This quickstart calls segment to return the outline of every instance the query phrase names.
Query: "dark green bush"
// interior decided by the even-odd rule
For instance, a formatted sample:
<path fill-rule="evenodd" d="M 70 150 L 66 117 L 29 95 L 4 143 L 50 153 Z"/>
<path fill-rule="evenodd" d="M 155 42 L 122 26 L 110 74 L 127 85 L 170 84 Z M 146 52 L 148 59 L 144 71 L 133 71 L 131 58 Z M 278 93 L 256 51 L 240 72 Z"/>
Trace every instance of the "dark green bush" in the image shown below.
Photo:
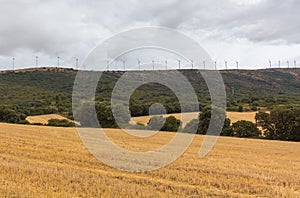
<path fill-rule="evenodd" d="M 238 121 L 232 124 L 233 134 L 233 136 L 240 137 L 250 137 L 254 138 L 254 137 L 258 138 L 261 134 L 259 130 L 255 124 L 249 121 L 241 120 L 242 121 Z"/>
<path fill-rule="evenodd" d="M 49 120 L 47 125 L 50 126 L 65 127 L 73 127 L 75 126 L 74 122 L 71 122 L 66 119 L 61 120 L 59 119 L 51 119 Z"/>

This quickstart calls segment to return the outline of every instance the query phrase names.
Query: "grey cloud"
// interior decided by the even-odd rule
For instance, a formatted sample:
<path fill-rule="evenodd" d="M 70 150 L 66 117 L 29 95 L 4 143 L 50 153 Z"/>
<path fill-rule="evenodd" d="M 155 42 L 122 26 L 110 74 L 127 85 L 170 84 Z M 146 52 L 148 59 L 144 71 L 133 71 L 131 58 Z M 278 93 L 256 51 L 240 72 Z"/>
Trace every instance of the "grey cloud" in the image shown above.
<path fill-rule="evenodd" d="M 95 45 L 110 33 L 115 33 L 126 28 L 135 27 L 139 25 L 160 25 L 187 31 L 195 32 L 204 31 L 209 37 L 222 39 L 226 38 L 247 39 L 253 42 L 260 42 L 275 43 L 275 42 L 300 44 L 300 17 L 297 16 L 297 11 L 300 10 L 300 3 L 296 0 L 286 0 L 281 2 L 273 0 L 251 0 L 254 2 L 261 2 L 253 5 L 241 4 L 241 2 L 252 2 L 249 0 L 220 0 L 216 1 L 206 0 L 185 0 L 187 1 L 177 0 L 151 1 L 147 0 L 129 0 L 125 1 L 111 0 L 109 1 L 99 0 L 82 1 L 78 0 L 53 1 L 29 0 L 24 1 L 8 0 L 2 0 L 0 8 L 0 56 L 11 56 L 17 49 L 28 49 L 33 52 L 40 52 L 45 54 L 66 53 L 72 54 L 74 50 L 81 48 L 81 51 L 89 51 L 88 47 Z"/>

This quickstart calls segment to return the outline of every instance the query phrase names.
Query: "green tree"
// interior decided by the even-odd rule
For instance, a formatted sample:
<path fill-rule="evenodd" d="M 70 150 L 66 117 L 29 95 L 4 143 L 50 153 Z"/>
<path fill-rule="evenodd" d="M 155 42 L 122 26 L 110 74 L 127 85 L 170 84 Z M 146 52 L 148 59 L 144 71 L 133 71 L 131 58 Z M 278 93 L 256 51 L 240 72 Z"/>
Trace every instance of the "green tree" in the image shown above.
<path fill-rule="evenodd" d="M 94 112 L 96 111 L 93 103 L 86 102 L 84 103 L 74 111 L 74 117 L 76 120 L 74 121 L 80 122 L 80 126 L 83 127 L 89 127 L 94 128 L 92 127 L 97 127 L 97 121 L 98 123 L 97 117 Z"/>
<path fill-rule="evenodd" d="M 164 125 L 161 130 L 162 131 L 166 131 L 177 132 L 181 126 L 181 122 L 178 118 L 177 120 L 174 116 L 171 116 L 167 117 Z"/>
<path fill-rule="evenodd" d="M 280 140 L 286 140 L 299 141 L 299 135 L 300 121 L 299 123 L 300 117 L 300 109 L 295 108 L 279 107 L 281 108 L 276 108 L 271 111 L 270 114 L 257 114 L 256 117 L 258 125 L 262 127 L 264 129 L 264 133 L 265 137 L 269 139 Z"/>
<path fill-rule="evenodd" d="M 98 120 L 101 127 L 106 128 L 118 128 L 118 126 L 115 120 L 112 112 L 111 107 L 107 102 L 98 102 L 100 103 L 96 103 L 96 111 Z M 121 114 L 120 111 L 119 113 Z"/>
<path fill-rule="evenodd" d="M 197 128 L 197 134 L 206 134 L 210 123 L 211 117 L 211 107 L 205 107 L 199 115 L 198 118 L 199 122 L 196 120 L 198 119 L 194 119 L 187 124 L 183 130 L 183 131 L 188 133 L 189 132 L 195 131 Z M 215 133 L 216 136 L 218 132 L 217 129 L 221 126 L 222 130 L 220 135 L 228 136 L 232 136 L 232 130 L 231 125 L 230 127 L 231 122 L 229 118 L 225 118 L 224 123 L 220 122 L 222 121 L 215 123 L 213 126 L 212 124 L 213 130 L 212 132 Z M 217 121 L 222 119 L 221 118 L 220 115 L 226 112 L 222 112 L 222 110 L 216 108 L 215 110 L 216 110 Z M 220 117 L 220 119 L 217 118 Z M 215 127 L 215 132 L 214 130 Z"/>
<path fill-rule="evenodd" d="M 260 133 L 260 132 L 256 125 L 253 123 L 249 121 L 241 120 L 242 121 L 238 121 L 232 124 L 233 134 L 234 136 L 241 137 L 259 137 Z"/>
<path fill-rule="evenodd" d="M 225 118 L 224 124 L 220 135 L 225 136 L 233 136 L 233 130 L 231 126 L 231 120 L 229 118 Z"/>
<path fill-rule="evenodd" d="M 259 111 L 261 112 L 256 113 L 255 118 L 256 123 L 258 126 L 262 126 L 263 124 L 269 116 L 269 114 L 265 112 Z"/>
<path fill-rule="evenodd" d="M 238 112 L 243 112 L 243 106 L 239 106 L 238 108 Z"/>
<path fill-rule="evenodd" d="M 76 114 L 75 118 L 80 122 L 80 126 L 85 127 L 98 127 L 99 123 L 101 127 L 106 128 L 117 128 L 119 127 L 116 121 L 112 112 L 110 104 L 106 102 L 97 102 L 95 103 L 97 104 L 85 102 L 79 110 L 75 112 Z M 116 105 L 116 110 L 115 115 L 118 119 L 119 124 L 128 124 L 130 117 L 129 110 L 127 109 L 122 105 L 118 105 L 117 107 Z M 96 116 L 95 114 L 96 111 Z"/>
<path fill-rule="evenodd" d="M 116 124 L 122 125 L 123 128 L 124 125 L 128 125 L 129 122 L 131 117 L 130 114 L 129 109 L 125 107 L 125 106 L 121 104 L 117 104 L 114 108 L 114 112 L 113 115 L 110 115 L 110 111 L 109 114 L 110 116 L 114 117 L 112 118 L 118 123 Z M 108 105 L 107 107 L 110 108 L 112 107 Z"/>
<path fill-rule="evenodd" d="M 155 116 L 151 117 L 149 121 L 147 127 L 149 128 L 147 129 L 154 130 L 161 130 L 165 122 L 165 118 L 162 117 L 164 116 Z"/>
<path fill-rule="evenodd" d="M 20 117 L 16 111 L 6 106 L 0 106 L 0 122 L 17 123 L 21 120 Z"/>

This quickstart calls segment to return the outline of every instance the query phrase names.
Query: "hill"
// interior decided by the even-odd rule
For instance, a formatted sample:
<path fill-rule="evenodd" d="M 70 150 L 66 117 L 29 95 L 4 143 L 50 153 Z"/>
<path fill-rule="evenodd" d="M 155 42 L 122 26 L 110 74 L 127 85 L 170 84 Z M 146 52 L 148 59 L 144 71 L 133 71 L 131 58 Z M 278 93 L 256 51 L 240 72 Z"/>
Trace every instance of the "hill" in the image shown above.
<path fill-rule="evenodd" d="M 0 194 L 5 197 L 97 197 L 101 195 L 111 197 L 171 197 L 292 197 L 300 197 L 300 164 L 299 143 L 221 137 L 207 157 L 200 159 L 198 155 L 203 136 L 197 135 L 188 150 L 178 160 L 164 168 L 152 172 L 137 174 L 119 171 L 105 165 L 92 156 L 83 145 L 74 128 L 65 128 L 41 126 L 17 125 L 0 123 L 0 184 Z M 136 138 L 116 129 L 105 129 L 106 134 L 117 144 L 127 149 L 140 152 L 154 149 L 163 145 L 173 137 L 173 133 L 159 133 L 149 138 Z"/>
<path fill-rule="evenodd" d="M 27 69 L 14 72 L 8 71 L 0 73 L 0 106 L 5 105 L 10 107 L 17 111 L 27 115 L 53 114 L 57 113 L 72 119 L 71 99 L 73 84 L 77 71 L 72 69 L 54 68 L 41 68 L 39 69 Z M 229 111 L 255 111 L 260 108 L 271 108 L 275 105 L 299 105 L 300 93 L 300 69 L 277 69 L 255 70 L 232 70 L 220 71 L 225 83 L 227 94 L 227 106 Z M 180 112 L 180 107 L 177 99 L 173 92 L 166 87 L 159 84 L 149 83 L 138 88 L 132 95 L 130 108 L 132 116 L 138 116 L 147 115 L 149 106 L 155 102 L 164 104 L 168 113 L 176 113 Z M 104 72 L 97 89 L 96 97 L 97 101 L 110 101 L 111 92 L 116 82 L 124 72 Z M 200 104 L 200 109 L 204 106 L 210 103 L 210 97 L 206 86 L 199 72 L 194 70 L 180 70 L 189 79 L 197 94 Z M 170 71 L 160 71 L 163 72 L 172 72 Z"/>

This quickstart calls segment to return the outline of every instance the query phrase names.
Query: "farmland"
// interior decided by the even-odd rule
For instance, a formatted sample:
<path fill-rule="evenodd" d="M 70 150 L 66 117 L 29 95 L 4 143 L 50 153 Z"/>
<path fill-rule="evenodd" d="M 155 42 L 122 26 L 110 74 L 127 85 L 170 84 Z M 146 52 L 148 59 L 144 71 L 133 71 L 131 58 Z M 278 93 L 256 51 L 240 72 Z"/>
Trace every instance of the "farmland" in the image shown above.
<path fill-rule="evenodd" d="M 60 115 L 56 114 L 47 114 L 45 115 L 30 116 L 26 117 L 26 119 L 28 122 L 33 124 L 38 123 L 43 124 L 47 124 L 50 119 L 57 119 L 59 120 L 68 119 Z M 69 121 L 71 121 L 70 119 Z"/>
<path fill-rule="evenodd" d="M 220 137 L 213 150 L 205 157 L 201 159 L 198 156 L 199 149 L 204 136 L 197 135 L 188 150 L 175 162 L 163 168 L 151 172 L 139 174 L 119 171 L 105 165 L 92 156 L 83 145 L 74 128 L 67 128 L 8 124 L 0 123 L 0 169 L 0 194 L 11 197 L 16 196 L 30 197 L 34 196 L 45 197 L 94 197 L 100 195 L 114 197 L 161 197 L 172 196 L 178 197 L 187 196 L 196 197 L 200 196 L 231 197 L 300 197 L 300 175 L 299 171 L 300 165 L 300 143 Z M 162 146 L 173 137 L 174 133 L 159 133 L 154 136 L 145 139 L 133 137 L 116 129 L 105 129 L 106 133 L 114 142 L 127 149 L 137 151 L 146 151 Z"/>

